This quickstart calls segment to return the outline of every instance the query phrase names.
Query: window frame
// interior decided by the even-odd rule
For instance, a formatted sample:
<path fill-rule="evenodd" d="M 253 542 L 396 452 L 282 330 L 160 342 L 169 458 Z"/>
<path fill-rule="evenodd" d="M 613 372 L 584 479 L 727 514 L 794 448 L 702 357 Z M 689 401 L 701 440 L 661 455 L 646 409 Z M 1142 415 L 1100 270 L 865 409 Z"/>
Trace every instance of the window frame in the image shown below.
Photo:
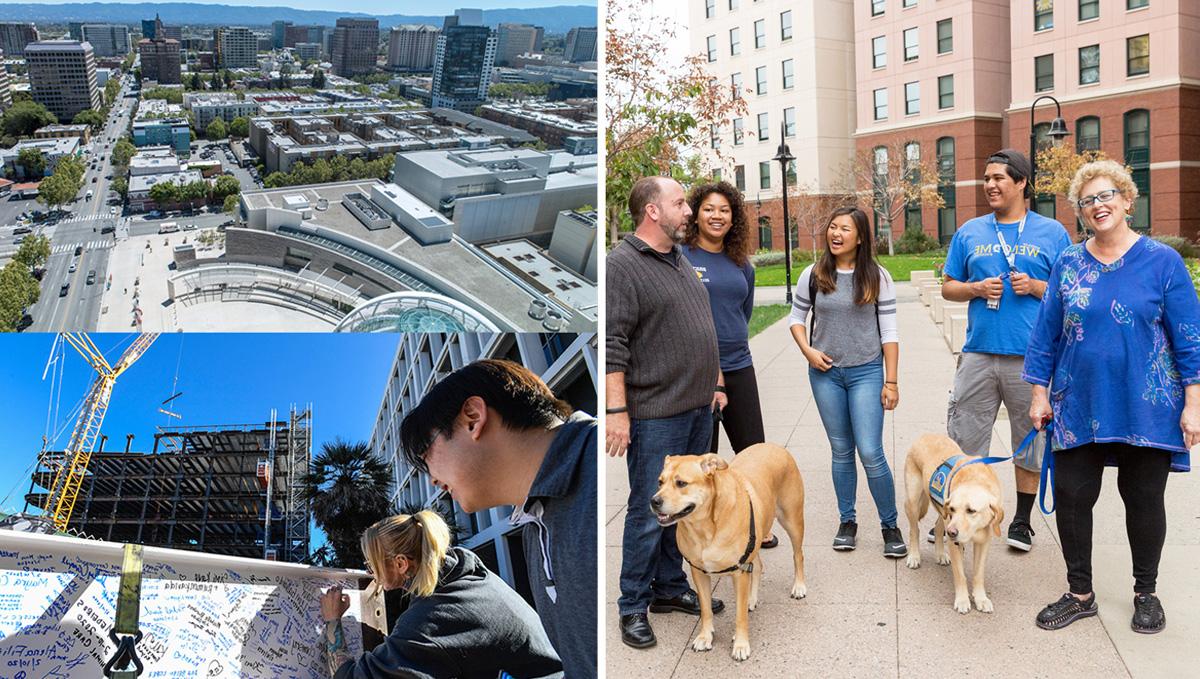
<path fill-rule="evenodd" d="M 1135 77 L 1150 74 L 1150 33 L 1127 37 L 1126 40 L 1126 78 Z M 1132 49 L 1136 41 L 1144 38 L 1145 42 L 1145 54 L 1137 57 L 1132 56 Z M 1133 68 L 1134 59 L 1145 59 L 1145 69 L 1135 72 Z"/>
<path fill-rule="evenodd" d="M 1101 72 L 1100 70 L 1101 48 L 1099 44 L 1095 44 L 1078 48 L 1078 85 L 1082 87 L 1099 84 Z M 1095 56 L 1095 64 L 1091 66 L 1084 66 L 1084 56 L 1085 50 L 1094 50 Z M 1094 72 L 1094 79 L 1085 83 L 1084 77 L 1085 71 L 1090 72 Z"/>
<path fill-rule="evenodd" d="M 705 0 L 705 19 L 713 19 L 716 15 L 716 0 Z"/>
<path fill-rule="evenodd" d="M 714 34 L 706 37 L 707 63 L 715 63 L 717 59 L 716 54 L 717 54 L 716 43 L 716 35 Z"/>
<path fill-rule="evenodd" d="M 761 112 L 756 115 L 756 134 L 759 141 L 769 141 L 769 136 L 770 132 L 769 127 L 769 112 Z"/>
<path fill-rule="evenodd" d="M 756 95 L 766 95 L 768 91 L 767 75 L 766 70 L 766 65 L 755 67 L 756 84 L 755 91 Z"/>
<path fill-rule="evenodd" d="M 732 94 L 734 99 L 742 99 L 744 95 L 744 87 L 742 75 L 740 71 L 730 73 L 730 85 Z"/>
<path fill-rule="evenodd" d="M 1078 0 L 1077 11 L 1077 17 L 1079 22 L 1092 21 L 1100 18 L 1100 0 Z M 1084 17 L 1083 15 L 1086 7 L 1092 8 L 1094 12 L 1094 16 Z"/>
<path fill-rule="evenodd" d="M 872 17 L 880 16 L 886 13 L 886 0 L 871 0 L 870 11 Z"/>
<path fill-rule="evenodd" d="M 744 165 L 736 165 L 734 169 L 735 173 L 735 187 L 740 191 L 745 192 L 745 166 Z"/>
<path fill-rule="evenodd" d="M 729 42 L 730 56 L 738 56 L 741 52 L 740 27 L 734 27 L 729 30 Z"/>
<path fill-rule="evenodd" d="M 781 42 L 786 42 L 792 39 L 794 30 L 794 26 L 792 20 L 792 10 L 788 9 L 780 13 L 780 36 Z M 786 25 L 784 19 L 785 15 L 787 18 Z"/>
<path fill-rule="evenodd" d="M 744 144 L 744 118 L 740 117 L 736 117 L 732 119 L 733 135 L 733 146 L 740 146 Z"/>
<path fill-rule="evenodd" d="M 766 47 L 766 38 L 765 19 L 758 19 L 753 22 L 754 33 L 755 37 L 755 49 L 762 49 Z"/>
<path fill-rule="evenodd" d="M 1101 119 L 1097 116 L 1084 116 L 1076 119 L 1076 153 L 1082 153 L 1089 150 L 1099 150 L 1101 147 Z M 1095 135 L 1084 135 L 1084 125 L 1095 122 Z M 1095 141 L 1094 145 L 1085 145 L 1085 140 L 1094 139 Z"/>
<path fill-rule="evenodd" d="M 1054 91 L 1054 53 L 1049 54 L 1036 56 L 1034 60 L 1035 79 L 1034 80 L 1034 92 Z M 1048 76 L 1050 80 L 1049 86 L 1043 87 L 1040 83 L 1043 75 L 1039 73 L 1039 65 L 1045 63 L 1049 63 L 1049 71 Z"/>
<path fill-rule="evenodd" d="M 1126 11 L 1141 9 L 1149 6 L 1149 0 L 1126 0 Z M 1140 2 L 1140 4 L 1132 4 L 1137 2 Z"/>
<path fill-rule="evenodd" d="M 888 108 L 888 92 L 886 87 L 873 90 L 873 96 L 872 100 L 873 106 L 873 116 L 875 121 L 887 120 L 889 115 Z M 882 105 L 879 99 L 882 93 Z M 882 115 L 880 114 L 882 108 Z"/>
<path fill-rule="evenodd" d="M 954 98 L 955 94 L 954 83 L 954 74 L 946 74 L 948 75 L 938 76 L 938 110 L 946 110 L 954 108 Z M 949 89 L 948 93 L 943 90 L 943 82 L 949 82 Z M 949 105 L 944 102 L 946 96 L 949 96 Z"/>
<path fill-rule="evenodd" d="M 879 69 L 887 67 L 887 58 L 886 35 L 883 35 L 872 38 L 871 42 L 872 56 L 872 69 Z M 882 45 L 882 50 L 876 49 Z"/>
<path fill-rule="evenodd" d="M 794 59 L 790 58 L 781 61 L 781 73 L 782 89 L 786 91 L 793 89 L 795 85 L 794 64 Z"/>
<path fill-rule="evenodd" d="M 1151 175 L 1150 168 L 1153 139 L 1152 134 L 1152 118 L 1149 110 L 1144 108 L 1126 111 L 1122 116 L 1123 130 L 1123 156 L 1125 163 L 1132 170 L 1130 174 L 1138 189 L 1139 194 L 1133 214 L 1132 229 L 1142 233 L 1149 233 L 1151 221 Z M 1133 118 L 1145 119 L 1145 129 L 1135 133 L 1130 132 L 1130 122 Z M 1145 146 L 1130 146 L 1130 139 L 1133 134 L 1145 135 Z"/>
<path fill-rule="evenodd" d="M 1032 0 L 1033 10 L 1034 32 L 1037 33 L 1054 29 L 1054 4 L 1053 0 Z M 1048 23 L 1043 23 L 1039 26 L 1039 20 L 1044 20 L 1048 17 Z M 1048 8 L 1044 7 L 1039 9 L 1039 5 L 1048 5 Z"/>
<path fill-rule="evenodd" d="M 937 48 L 937 55 L 953 53 L 953 18 L 948 18 L 936 22 Z M 942 30 L 943 26 L 949 27 L 948 35 L 942 36 Z M 943 41 L 947 43 L 946 47 L 943 50 Z"/>
<path fill-rule="evenodd" d="M 793 138 L 797 136 L 797 127 L 795 107 L 787 107 L 783 109 L 784 135 L 788 138 Z"/>
<path fill-rule="evenodd" d="M 907 63 L 919 59 L 919 34 L 918 27 L 912 27 L 902 31 L 902 54 L 903 62 Z M 913 41 L 911 47 L 911 56 L 910 52 L 909 37 L 911 34 Z"/>
<path fill-rule="evenodd" d="M 759 161 L 759 190 L 769 190 L 771 187 L 771 161 Z"/>
<path fill-rule="evenodd" d="M 905 107 L 905 116 L 920 115 L 920 81 L 912 81 L 904 83 Z M 912 94 L 915 94 L 915 98 L 913 98 Z"/>

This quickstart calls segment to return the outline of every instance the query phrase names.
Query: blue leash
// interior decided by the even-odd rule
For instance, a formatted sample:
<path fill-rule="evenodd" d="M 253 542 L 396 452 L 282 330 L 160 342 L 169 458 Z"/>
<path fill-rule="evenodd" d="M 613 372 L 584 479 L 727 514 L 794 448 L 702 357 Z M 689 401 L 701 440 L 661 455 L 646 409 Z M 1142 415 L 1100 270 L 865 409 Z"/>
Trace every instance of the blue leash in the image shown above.
<path fill-rule="evenodd" d="M 1042 429 L 1046 434 L 1046 439 L 1039 481 L 1039 507 L 1044 514 L 1051 514 L 1055 510 L 1053 500 L 1049 510 L 1046 505 L 1046 495 L 1052 495 L 1052 490 L 1055 464 L 1051 441 L 1053 426 L 1052 422 L 1047 422 Z M 1035 438 L 1040 432 L 1036 429 L 1032 429 L 1026 436 L 1013 455 L 1005 456 L 976 457 L 960 466 L 958 471 L 967 466 L 974 463 L 992 464 L 1013 459 L 1019 456 L 1032 445 Z"/>

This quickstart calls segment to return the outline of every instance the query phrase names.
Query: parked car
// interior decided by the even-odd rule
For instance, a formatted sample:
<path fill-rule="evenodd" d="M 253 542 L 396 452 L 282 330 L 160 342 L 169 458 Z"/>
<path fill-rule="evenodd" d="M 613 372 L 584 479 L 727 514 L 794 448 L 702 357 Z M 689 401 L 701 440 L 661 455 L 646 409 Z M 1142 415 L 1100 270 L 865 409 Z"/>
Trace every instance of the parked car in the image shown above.
<path fill-rule="evenodd" d="M 25 226 L 21 226 L 14 229 L 14 235 L 19 235 L 32 233 L 32 229 Z"/>
<path fill-rule="evenodd" d="M 27 313 L 22 316 L 16 327 L 16 331 L 20 332 L 30 327 L 33 323 L 33 317 Z"/>
<path fill-rule="evenodd" d="M 104 234 L 111 233 L 115 232 L 115 227 L 110 224 L 102 227 L 99 233 Z"/>
<path fill-rule="evenodd" d="M 65 282 L 60 288 L 59 295 L 60 297 L 64 297 L 68 295 L 70 284 Z"/>
<path fill-rule="evenodd" d="M 86 284 L 91 285 L 95 283 L 97 275 L 95 270 L 90 270 L 87 275 Z"/>
<path fill-rule="evenodd" d="M 196 230 L 197 226 L 195 223 L 188 223 L 183 226 L 182 229 L 186 231 L 195 230 Z"/>

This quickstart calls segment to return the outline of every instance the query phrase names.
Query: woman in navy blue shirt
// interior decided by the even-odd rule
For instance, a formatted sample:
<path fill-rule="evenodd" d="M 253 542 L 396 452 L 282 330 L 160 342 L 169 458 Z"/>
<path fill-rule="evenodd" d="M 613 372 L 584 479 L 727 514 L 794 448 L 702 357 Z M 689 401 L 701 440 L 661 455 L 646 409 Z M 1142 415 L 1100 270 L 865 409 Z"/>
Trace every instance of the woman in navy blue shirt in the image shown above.
<path fill-rule="evenodd" d="M 1111 160 L 1082 166 L 1071 183 L 1069 199 L 1095 237 L 1068 247 L 1054 266 L 1026 355 L 1023 378 L 1034 385 L 1030 415 L 1037 427 L 1053 419 L 1052 443 L 1056 450 L 1054 490 L 1058 527 L 1071 590 L 1039 613 L 1036 623 L 1044 629 L 1058 629 L 1097 612 L 1091 577 L 1092 510 L 1100 492 L 1105 464 L 1118 466 L 1118 486 L 1124 505 L 1135 580 L 1132 630 L 1152 634 L 1165 628 L 1165 613 L 1155 593 L 1158 566 L 1166 532 L 1164 493 L 1169 471 L 1189 471 L 1189 448 L 1200 440 L 1200 304 L 1184 262 L 1175 250 L 1133 231 L 1126 222 L 1139 191 L 1124 168 Z"/>
<path fill-rule="evenodd" d="M 690 192 L 689 202 L 692 212 L 683 250 L 708 292 L 718 339 L 721 375 L 714 405 L 719 418 L 714 424 L 710 452 L 717 452 L 722 422 L 734 453 L 766 440 L 756 379 L 749 347 L 748 326 L 754 304 L 755 272 L 748 258 L 751 251 L 750 235 L 741 194 L 734 186 L 724 181 L 697 186 Z M 773 534 L 761 546 L 771 548 L 779 543 Z"/>

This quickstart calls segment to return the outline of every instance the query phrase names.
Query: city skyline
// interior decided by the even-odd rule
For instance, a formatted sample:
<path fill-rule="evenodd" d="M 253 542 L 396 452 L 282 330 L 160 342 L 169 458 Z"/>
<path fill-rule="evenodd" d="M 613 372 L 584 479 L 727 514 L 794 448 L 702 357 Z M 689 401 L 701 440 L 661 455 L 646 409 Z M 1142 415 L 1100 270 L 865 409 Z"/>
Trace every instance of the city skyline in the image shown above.
<path fill-rule="evenodd" d="M 21 4 L 52 5 L 97 5 L 101 4 L 136 5 L 139 11 L 146 5 L 171 4 L 195 4 L 245 6 L 339 12 L 345 10 L 344 5 L 332 0 L 288 0 L 284 2 L 277 0 L 248 0 L 232 3 L 228 0 L 188 0 L 184 3 L 167 3 L 141 2 L 134 0 L 107 0 L 103 2 L 63 2 L 59 0 L 23 0 Z M 442 12 L 450 13 L 464 4 L 453 0 L 444 0 L 440 3 L 420 2 L 413 0 L 358 0 L 353 14 L 365 14 L 388 15 L 416 11 L 422 14 Z M 474 8 L 487 10 L 496 9 L 520 9 L 578 5 L 597 6 L 595 0 L 474 0 L 466 4 Z"/>

